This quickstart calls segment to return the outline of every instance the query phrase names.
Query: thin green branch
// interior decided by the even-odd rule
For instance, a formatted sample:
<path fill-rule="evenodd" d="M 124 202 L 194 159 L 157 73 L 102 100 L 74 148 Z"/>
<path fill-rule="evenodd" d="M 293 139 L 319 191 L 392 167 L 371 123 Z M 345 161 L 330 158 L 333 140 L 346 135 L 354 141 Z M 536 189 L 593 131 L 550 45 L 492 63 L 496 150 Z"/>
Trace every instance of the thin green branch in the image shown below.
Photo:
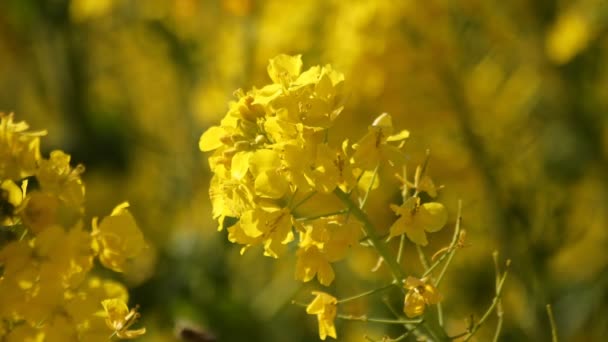
<path fill-rule="evenodd" d="M 406 330 L 407 334 L 411 333 L 421 340 L 428 339 L 426 335 L 422 332 L 417 330 L 420 323 L 417 324 L 405 324 L 403 325 Z M 383 300 L 384 303 L 391 312 L 395 317 L 400 318 L 402 317 L 400 313 L 392 306 L 388 299 L 389 298 L 384 297 Z"/>
<path fill-rule="evenodd" d="M 403 251 L 405 243 L 405 234 L 403 234 L 400 236 L 400 240 L 397 255 L 397 263 L 400 264 L 402 259 Z"/>
<path fill-rule="evenodd" d="M 552 342 L 558 342 L 558 337 L 557 332 L 556 325 L 552 309 L 551 304 L 547 304 L 546 307 L 547 313 L 549 318 L 551 329 L 552 338 Z"/>
<path fill-rule="evenodd" d="M 406 324 L 417 324 L 422 323 L 422 319 L 411 320 L 405 319 L 395 319 L 375 318 L 371 318 L 364 315 L 359 316 L 339 314 L 336 317 L 345 320 L 369 322 L 388 324 L 397 324 L 401 325 Z"/>
<path fill-rule="evenodd" d="M 387 285 L 378 288 L 363 292 L 353 296 L 342 299 L 341 299 L 337 301 L 339 304 L 358 299 L 367 296 L 386 290 L 396 285 L 394 282 Z"/>
<path fill-rule="evenodd" d="M 429 269 L 429 266 L 428 261 L 420 245 L 416 244 L 416 249 L 421 263 L 425 271 Z M 402 236 L 404 236 L 403 234 Z"/>
<path fill-rule="evenodd" d="M 440 255 L 438 259 L 424 272 L 422 276 L 423 278 L 431 274 L 431 272 L 441 264 L 449 255 L 451 251 L 457 248 L 458 237 L 460 232 L 460 215 L 457 219 L 457 223 L 455 227 L 452 239 L 450 245 L 446 248 L 444 253 Z M 459 207 L 461 206 L 461 202 L 459 200 Z"/>
<path fill-rule="evenodd" d="M 292 208 L 291 207 L 291 211 L 294 211 L 309 200 L 311 198 L 318 193 L 315 191 L 313 191 L 308 194 L 301 200 Z"/>
<path fill-rule="evenodd" d="M 339 215 L 343 215 L 348 213 L 350 211 L 347 209 L 342 209 L 337 211 L 321 214 L 310 216 L 304 217 L 300 217 L 295 220 L 299 222 L 316 220 L 316 219 L 329 217 Z"/>
<path fill-rule="evenodd" d="M 497 323 L 496 327 L 493 341 L 498 342 L 499 337 L 502 329 L 503 323 L 503 319 L 504 313 L 502 305 L 502 301 L 503 300 L 499 299 L 496 307 Z M 500 271 L 498 257 L 498 251 L 493 251 L 493 259 L 495 271 L 495 289 L 497 295 L 499 290 L 500 276 Z"/>
<path fill-rule="evenodd" d="M 371 193 L 373 186 L 373 185 L 376 180 L 380 164 L 378 164 L 374 170 L 371 181 L 365 194 L 364 197 L 359 206 L 360 209 L 363 209 L 365 205 L 366 204 L 370 193 Z"/>
<path fill-rule="evenodd" d="M 496 293 L 495 297 L 493 299 L 492 303 L 478 322 L 472 326 L 465 338 L 464 337 L 463 342 L 470 340 L 472 337 L 485 322 L 489 317 L 492 312 L 496 307 L 501 297 L 503 287 L 508 273 L 508 268 L 503 274 L 499 282 Z M 508 267 L 510 264 L 510 260 L 507 260 L 506 266 Z"/>
<path fill-rule="evenodd" d="M 456 247 L 458 239 L 460 233 L 462 217 L 462 200 L 459 200 L 458 203 L 457 220 L 456 218 L 455 231 L 452 240 L 447 253 L 447 259 L 442 270 L 437 278 L 434 284 L 436 288 L 441 281 L 446 272 L 457 249 Z"/>
<path fill-rule="evenodd" d="M 438 323 L 440 327 L 444 328 L 444 322 L 443 311 L 441 302 L 440 302 L 436 304 L 437 310 L 437 317 Z"/>

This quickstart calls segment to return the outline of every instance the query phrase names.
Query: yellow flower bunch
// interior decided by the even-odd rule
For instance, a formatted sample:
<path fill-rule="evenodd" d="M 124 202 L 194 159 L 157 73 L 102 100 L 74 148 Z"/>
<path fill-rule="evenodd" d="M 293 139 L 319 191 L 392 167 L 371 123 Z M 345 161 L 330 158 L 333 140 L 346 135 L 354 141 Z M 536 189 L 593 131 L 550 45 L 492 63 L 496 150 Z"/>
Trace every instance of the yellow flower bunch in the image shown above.
<path fill-rule="evenodd" d="M 316 277 L 320 284 L 330 286 L 335 279 L 334 263 L 347 257 L 352 247 L 361 245 L 373 248 L 379 256 L 379 265 L 385 264 L 393 276 L 392 283 L 377 290 L 340 300 L 324 292 L 312 292 L 316 297 L 307 307 L 306 312 L 318 317 L 320 338 L 337 337 L 334 320 L 339 318 L 407 325 L 408 333 L 419 328 L 426 306 L 440 303 L 442 297 L 437 287 L 456 249 L 463 245 L 455 239 L 451 245 L 442 249 L 438 259 L 430 266 L 423 254 L 425 272 L 420 278 L 407 275 L 401 258 L 406 236 L 422 254 L 420 247 L 428 244 L 426 233 L 440 231 L 448 223 L 448 212 L 444 205 L 435 201 L 439 189 L 426 173 L 427 162 L 417 168 L 412 183 L 406 178 L 406 156 L 403 148 L 410 131 L 394 129 L 391 115 L 383 113 L 374 120 L 364 135 L 353 144 L 348 139 L 332 145 L 329 135 L 343 108 L 344 76 L 329 66 L 314 66 L 302 72 L 301 56 L 279 55 L 269 61 L 267 70 L 272 82 L 262 88 L 236 92 L 237 101 L 230 103 L 228 112 L 219 125 L 210 127 L 200 138 L 199 147 L 204 152 L 212 152 L 209 162 L 213 174 L 210 190 L 214 218 L 218 220 L 218 230 L 227 227 L 229 241 L 242 245 L 241 254 L 251 247 L 260 246 L 266 256 L 278 258 L 291 250 L 296 254 L 295 278 L 306 283 Z M 391 320 L 337 315 L 337 304 L 365 296 L 395 286 L 401 289 L 404 316 Z M 380 168 L 394 172 L 401 183 L 402 204 L 385 204 L 399 216 L 384 232 L 374 227 L 365 210 L 365 206 L 369 193 L 380 186 Z M 459 227 L 460 212 L 453 236 L 464 236 Z M 394 238 L 399 238 L 398 254 L 394 255 Z M 421 336 L 433 336 L 434 332 L 417 332 Z M 444 266 L 434 282 L 434 271 Z M 316 203 L 308 208 L 313 197 Z"/>
<path fill-rule="evenodd" d="M 70 156 L 61 151 L 52 151 L 48 159 L 41 157 L 39 149 L 42 131 L 29 131 L 26 122 L 13 122 L 13 115 L 0 114 L 0 321 L 0 339 L 8 341 L 107 341 L 110 334 L 104 324 L 104 317 L 115 315 L 117 309 L 107 314 L 103 312 L 102 300 L 121 301 L 126 308 L 128 293 L 122 284 L 94 277 L 91 271 L 96 257 L 105 266 L 117 272 L 144 248 L 144 238 L 125 205 L 118 206 L 110 216 L 97 225 L 97 219 L 93 223 L 93 231 L 87 229 L 84 220 L 85 187 L 81 177 L 84 166 L 70 166 Z M 124 331 L 134 320 L 127 317 L 127 325 L 112 328 L 118 338 L 130 338 L 143 334 L 146 330 Z"/>

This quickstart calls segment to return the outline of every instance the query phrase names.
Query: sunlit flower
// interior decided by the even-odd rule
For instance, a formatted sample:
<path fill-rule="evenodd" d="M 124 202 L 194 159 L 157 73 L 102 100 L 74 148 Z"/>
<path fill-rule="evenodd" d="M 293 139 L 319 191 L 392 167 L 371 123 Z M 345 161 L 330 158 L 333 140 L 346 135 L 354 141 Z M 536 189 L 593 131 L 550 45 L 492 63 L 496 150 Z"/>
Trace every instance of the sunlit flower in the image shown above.
<path fill-rule="evenodd" d="M 311 293 L 317 297 L 307 306 L 306 311 L 308 314 L 317 315 L 320 340 L 325 340 L 328 335 L 333 338 L 337 338 L 334 322 L 337 312 L 336 306 L 338 302 L 336 298 L 326 293 L 318 291 L 314 291 Z"/>

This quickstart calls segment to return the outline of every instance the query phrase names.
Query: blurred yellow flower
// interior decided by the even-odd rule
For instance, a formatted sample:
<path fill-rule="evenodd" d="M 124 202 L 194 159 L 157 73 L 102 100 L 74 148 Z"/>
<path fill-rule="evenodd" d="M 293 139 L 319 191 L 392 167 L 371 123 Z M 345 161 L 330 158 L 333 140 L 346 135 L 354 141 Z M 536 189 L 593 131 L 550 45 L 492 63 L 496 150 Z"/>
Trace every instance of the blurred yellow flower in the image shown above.
<path fill-rule="evenodd" d="M 336 298 L 326 293 L 318 291 L 314 291 L 311 293 L 317 297 L 307 306 L 306 311 L 308 314 L 317 315 L 320 340 L 325 340 L 327 336 L 329 336 L 335 339 L 337 338 L 334 322 L 337 312 L 336 306 L 338 302 Z"/>
<path fill-rule="evenodd" d="M 546 50 L 549 58 L 554 62 L 558 64 L 563 64 L 568 62 L 587 47 L 589 41 L 592 37 L 592 29 L 590 20 L 583 15 L 580 11 L 569 10 L 558 17 L 553 27 L 548 34 L 546 38 Z"/>
<path fill-rule="evenodd" d="M 142 233 L 138 227 L 133 216 L 127 209 L 129 204 L 126 202 L 117 206 L 113 211 L 110 216 L 106 217 L 98 224 L 97 218 L 93 218 L 93 229 L 92 236 L 94 237 L 93 246 L 94 250 L 99 253 L 99 260 L 104 266 L 117 272 L 123 272 L 127 261 L 139 255 L 144 249 L 145 245 L 145 241 Z"/>
<path fill-rule="evenodd" d="M 49 159 L 41 159 L 39 162 L 39 168 L 36 175 L 42 190 L 57 195 L 67 205 L 75 208 L 79 208 L 83 205 L 85 193 L 85 188 L 80 176 L 84 171 L 84 166 L 78 165 L 73 168 L 70 165 L 71 156 L 59 150 L 55 150 L 50 153 Z"/>
<path fill-rule="evenodd" d="M 411 318 L 423 315 L 426 305 L 437 304 L 442 300 L 442 296 L 432 284 L 428 283 L 425 278 L 419 279 L 410 276 L 406 280 L 404 286 L 408 291 L 405 297 L 404 304 L 404 311 L 407 316 Z"/>
<path fill-rule="evenodd" d="M 105 313 L 106 326 L 114 331 L 114 335 L 121 339 L 134 339 L 146 333 L 146 327 L 134 330 L 128 330 L 137 320 L 140 316 L 136 308 L 129 310 L 128 307 L 122 299 L 107 299 L 102 301 L 102 303 Z"/>
<path fill-rule="evenodd" d="M 26 131 L 30 128 L 26 122 L 14 122 L 12 114 L 7 115 L 0 112 L 0 179 L 11 179 L 15 180 L 32 175 L 37 166 L 37 163 L 40 158 L 39 146 L 40 144 L 40 136 L 46 135 L 46 131 Z"/>
<path fill-rule="evenodd" d="M 12 180 L 5 180 L 0 182 L 0 225 L 6 226 L 15 224 L 15 221 L 13 217 L 15 213 L 15 209 L 20 205 L 23 199 L 23 194 L 22 189 L 17 186 Z"/>

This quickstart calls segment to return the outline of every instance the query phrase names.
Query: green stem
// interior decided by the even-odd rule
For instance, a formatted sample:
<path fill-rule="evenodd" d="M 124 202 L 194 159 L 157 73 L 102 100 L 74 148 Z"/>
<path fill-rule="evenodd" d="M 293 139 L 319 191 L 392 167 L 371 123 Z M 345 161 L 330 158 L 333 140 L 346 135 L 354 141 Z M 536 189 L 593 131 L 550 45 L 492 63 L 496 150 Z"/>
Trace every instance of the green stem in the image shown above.
<path fill-rule="evenodd" d="M 291 211 L 295 211 L 295 210 L 306 202 L 315 195 L 318 193 L 315 191 L 313 191 L 308 194 L 301 200 L 292 208 L 291 207 Z"/>
<path fill-rule="evenodd" d="M 486 311 L 482 317 L 470 330 L 466 336 L 463 340 L 463 342 L 470 340 L 470 339 L 485 322 L 489 317 L 492 312 L 498 304 L 500 300 L 503 287 L 506 278 L 509 271 L 506 270 L 500 280 L 499 284 L 497 288 L 496 295 L 493 299 L 492 303 Z M 507 260 L 507 266 L 509 266 L 511 260 Z"/>
<path fill-rule="evenodd" d="M 345 209 L 343 209 L 338 211 L 327 213 L 316 215 L 306 217 L 302 217 L 296 218 L 296 221 L 310 221 L 315 220 L 320 218 L 324 218 L 333 216 L 347 214 L 349 210 Z"/>
<path fill-rule="evenodd" d="M 397 319 L 374 318 L 370 318 L 365 315 L 360 316 L 348 315 L 338 314 L 337 317 L 338 318 L 346 320 L 369 322 L 388 324 L 400 324 L 398 325 L 407 324 L 417 324 L 422 322 L 421 318 L 417 320 Z"/>
<path fill-rule="evenodd" d="M 438 323 L 440 327 L 444 328 L 444 322 L 442 306 L 441 302 L 440 302 L 436 304 L 437 309 L 437 313 L 438 317 L 437 316 Z"/>
<path fill-rule="evenodd" d="M 499 337 L 502 329 L 503 323 L 503 319 L 504 313 L 502 305 L 502 301 L 500 298 L 496 307 L 497 323 L 494 336 L 493 342 L 498 342 Z M 498 256 L 498 251 L 493 251 L 493 258 L 495 270 L 495 290 L 498 295 L 500 280 L 500 272 Z"/>
<path fill-rule="evenodd" d="M 418 329 L 418 328 L 420 324 L 405 324 L 403 325 L 406 330 L 406 334 L 413 333 L 419 340 L 423 340 L 428 337 Z M 398 311 L 394 308 L 388 300 L 387 298 L 383 298 L 383 302 L 387 307 L 393 314 L 393 315 L 398 318 L 402 318 Z"/>
<path fill-rule="evenodd" d="M 429 265 L 426 257 L 420 245 L 416 244 L 416 249 L 418 253 L 420 260 L 421 263 L 425 271 L 429 269 Z M 402 236 L 404 236 L 403 234 Z"/>
<path fill-rule="evenodd" d="M 380 256 L 388 266 L 394 278 L 398 283 L 402 283 L 406 276 L 404 271 L 398 263 L 395 258 L 385 244 L 377 237 L 375 228 L 364 211 L 362 211 L 352 200 L 349 196 L 338 187 L 335 188 L 334 193 L 349 210 L 351 214 L 363 224 L 363 229 L 371 244 L 376 250 Z"/>
<path fill-rule="evenodd" d="M 460 231 L 460 227 L 462 215 L 462 202 L 463 201 L 459 200 L 458 205 L 457 220 L 456 218 L 455 231 L 449 249 L 447 253 L 448 254 L 446 263 L 445 263 L 443 268 L 436 280 L 434 285 L 437 287 L 441 281 L 446 272 L 457 249 L 456 246 L 458 239 Z"/>
<path fill-rule="evenodd" d="M 401 263 L 402 256 L 405 243 L 405 234 L 402 234 L 400 237 L 400 241 L 398 250 L 397 255 L 397 263 Z"/>
<path fill-rule="evenodd" d="M 382 287 L 370 290 L 353 296 L 338 300 L 338 304 L 339 304 L 354 300 L 370 295 L 383 291 L 392 287 L 396 285 L 395 283 L 391 283 Z"/>
<path fill-rule="evenodd" d="M 558 342 L 558 338 L 555 320 L 554 317 L 551 305 L 547 303 L 546 308 L 550 323 L 552 336 L 552 342 Z"/>

